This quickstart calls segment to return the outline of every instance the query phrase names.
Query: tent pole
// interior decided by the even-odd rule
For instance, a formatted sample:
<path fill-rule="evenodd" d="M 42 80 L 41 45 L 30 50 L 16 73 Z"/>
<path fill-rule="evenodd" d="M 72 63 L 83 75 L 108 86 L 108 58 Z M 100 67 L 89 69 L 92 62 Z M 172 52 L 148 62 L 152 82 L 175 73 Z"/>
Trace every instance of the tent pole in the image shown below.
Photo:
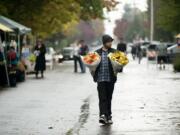
<path fill-rule="evenodd" d="M 5 62 L 4 65 L 5 65 L 5 69 L 7 81 L 8 86 L 10 86 L 9 76 L 8 73 L 7 62 L 4 52 L 4 47 L 1 48 L 3 48 L 3 52 L 2 55 L 3 53 L 3 58 Z M 6 32 L 4 33 L 5 35 L 5 45 L 6 43 L 6 39 L 7 41 L 6 36 Z"/>
<path fill-rule="evenodd" d="M 10 84 L 8 72 L 7 65 L 7 61 L 4 54 L 4 49 L 3 51 L 3 58 L 5 62 L 4 66 L 5 65 L 6 76 L 7 80 L 7 83 L 9 87 L 10 85 Z"/>
<path fill-rule="evenodd" d="M 20 35 L 18 31 L 18 53 L 20 57 L 20 49 L 21 51 L 20 44 Z"/>

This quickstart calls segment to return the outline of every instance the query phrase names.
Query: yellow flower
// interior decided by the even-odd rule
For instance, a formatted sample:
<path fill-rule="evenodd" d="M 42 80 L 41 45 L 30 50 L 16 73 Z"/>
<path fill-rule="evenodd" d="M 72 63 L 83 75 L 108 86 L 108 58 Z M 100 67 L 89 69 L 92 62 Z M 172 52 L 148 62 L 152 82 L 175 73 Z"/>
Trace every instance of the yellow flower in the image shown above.
<path fill-rule="evenodd" d="M 117 52 L 111 53 L 109 54 L 109 58 L 113 61 L 114 61 L 120 64 L 121 65 L 125 66 L 126 65 L 130 62 L 129 61 L 125 53 L 119 51 L 115 51 Z"/>

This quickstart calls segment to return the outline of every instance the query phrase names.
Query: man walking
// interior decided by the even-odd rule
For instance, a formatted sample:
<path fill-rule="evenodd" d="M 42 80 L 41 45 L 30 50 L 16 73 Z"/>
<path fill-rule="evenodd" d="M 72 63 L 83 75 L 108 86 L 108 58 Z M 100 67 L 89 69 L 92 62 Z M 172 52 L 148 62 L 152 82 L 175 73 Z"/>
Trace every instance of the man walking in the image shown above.
<path fill-rule="evenodd" d="M 99 99 L 99 106 L 100 114 L 99 122 L 102 124 L 113 124 L 112 119 L 111 102 L 114 89 L 114 86 L 117 79 L 116 75 L 114 73 L 112 65 L 108 57 L 108 54 L 111 53 L 115 52 L 116 50 L 111 48 L 113 40 L 109 35 L 104 35 L 102 38 L 103 43 L 103 47 L 102 48 L 97 50 L 96 52 L 101 56 L 101 62 L 97 68 L 93 76 L 94 77 L 94 81 L 97 82 L 98 95 Z"/>

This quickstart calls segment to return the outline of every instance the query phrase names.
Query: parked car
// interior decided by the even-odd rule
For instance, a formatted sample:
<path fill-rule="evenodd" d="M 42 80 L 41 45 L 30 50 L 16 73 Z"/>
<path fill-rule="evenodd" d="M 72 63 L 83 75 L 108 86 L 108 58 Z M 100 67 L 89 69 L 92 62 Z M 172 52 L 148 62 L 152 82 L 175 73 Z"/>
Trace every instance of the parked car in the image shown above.
<path fill-rule="evenodd" d="M 158 42 L 154 42 L 150 44 L 147 49 L 147 55 L 149 60 L 155 60 L 156 58 L 158 64 L 159 63 L 169 63 L 170 61 L 170 57 L 169 57 L 167 48 L 170 46 L 172 46 L 172 43 L 164 43 Z"/>
<path fill-rule="evenodd" d="M 66 47 L 62 49 L 64 50 L 62 52 L 63 58 L 63 60 L 73 60 L 74 50 L 74 48 L 72 47 Z"/>
<path fill-rule="evenodd" d="M 159 42 L 153 42 L 149 44 L 147 48 L 147 57 L 149 61 L 152 61 L 153 59 L 153 61 L 157 59 L 157 52 L 158 48 L 156 47 L 161 43 Z"/>
<path fill-rule="evenodd" d="M 175 44 L 167 48 L 168 52 L 168 53 L 172 53 L 175 54 L 180 53 L 180 46 L 179 48 L 177 44 Z"/>
<path fill-rule="evenodd" d="M 57 52 L 54 56 L 55 62 L 60 63 L 64 62 L 63 61 L 63 54 L 62 56 L 61 52 Z"/>
<path fill-rule="evenodd" d="M 175 44 L 167 48 L 167 52 L 169 57 L 170 62 L 172 63 L 174 59 L 177 54 L 180 54 L 180 46 L 179 48 L 177 44 Z"/>

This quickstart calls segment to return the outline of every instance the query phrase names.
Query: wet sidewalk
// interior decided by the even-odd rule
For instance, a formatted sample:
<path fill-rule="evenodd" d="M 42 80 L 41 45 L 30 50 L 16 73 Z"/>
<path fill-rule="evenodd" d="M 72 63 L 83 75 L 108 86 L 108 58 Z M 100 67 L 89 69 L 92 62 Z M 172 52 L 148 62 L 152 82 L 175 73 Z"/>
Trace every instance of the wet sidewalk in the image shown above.
<path fill-rule="evenodd" d="M 65 62 L 58 67 L 52 71 L 46 71 L 44 79 L 35 79 L 35 75 L 29 75 L 25 83 L 18 84 L 16 88 L 6 88 L 0 91 L 0 135 L 65 135 L 72 127 L 74 123 L 76 123 L 79 118 L 81 106 L 85 106 L 85 99 L 87 99 L 92 92 L 92 83 L 87 82 L 87 80 L 91 80 L 90 74 L 80 74 L 82 73 L 74 74 L 73 71 L 73 62 Z"/>
<path fill-rule="evenodd" d="M 17 88 L 8 88 L 0 91 L 0 135 L 180 135 L 180 73 L 176 74 L 172 72 L 172 67 L 168 66 L 166 70 L 159 71 L 154 64 L 147 67 L 146 61 L 144 59 L 143 62 L 140 66 L 137 61 L 130 61 L 129 65 L 125 68 L 124 73 L 118 75 L 118 81 L 116 84 L 113 101 L 113 118 L 114 124 L 111 126 L 101 126 L 98 122 L 98 116 L 99 112 L 96 85 L 93 81 L 91 76 L 89 73 L 83 74 L 80 73 L 76 74 L 73 73 L 73 61 L 65 62 L 55 70 L 50 72 L 46 72 L 44 80 L 37 80 L 32 76 L 28 76 L 27 81 L 21 84 L 18 84 Z"/>
<path fill-rule="evenodd" d="M 98 105 L 97 92 L 92 97 L 90 103 L 90 114 L 88 119 L 86 123 L 82 126 L 81 130 L 74 133 L 74 134 L 87 135 L 180 135 L 180 74 L 176 74 L 172 72 L 172 67 L 168 66 L 166 70 L 161 70 L 157 69 L 156 65 L 150 65 L 147 67 L 146 59 L 145 61 L 144 59 L 142 64 L 138 66 L 137 62 L 133 61 L 125 68 L 124 73 L 118 75 L 118 81 L 116 85 L 113 101 L 113 118 L 114 124 L 111 126 L 100 126 L 98 123 Z"/>

